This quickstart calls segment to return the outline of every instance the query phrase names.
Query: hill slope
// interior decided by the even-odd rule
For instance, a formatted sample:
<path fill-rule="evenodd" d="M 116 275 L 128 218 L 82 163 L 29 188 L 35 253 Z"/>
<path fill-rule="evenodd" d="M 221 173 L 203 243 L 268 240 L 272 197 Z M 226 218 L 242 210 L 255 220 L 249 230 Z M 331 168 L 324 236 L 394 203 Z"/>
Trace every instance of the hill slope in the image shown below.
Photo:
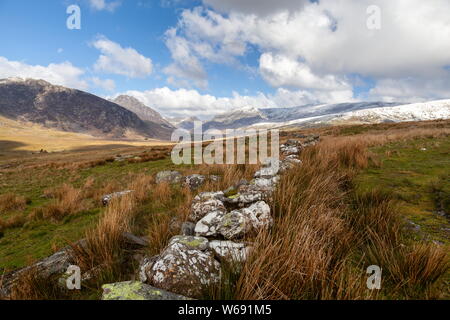
<path fill-rule="evenodd" d="M 2 79 L 0 83 L 0 115 L 10 119 L 40 124 L 46 127 L 70 132 L 85 133 L 104 138 L 133 138 L 137 137 L 158 138 L 159 132 L 140 119 L 136 114 L 116 104 L 91 94 L 78 90 L 53 85 L 43 80 L 23 79 Z"/>

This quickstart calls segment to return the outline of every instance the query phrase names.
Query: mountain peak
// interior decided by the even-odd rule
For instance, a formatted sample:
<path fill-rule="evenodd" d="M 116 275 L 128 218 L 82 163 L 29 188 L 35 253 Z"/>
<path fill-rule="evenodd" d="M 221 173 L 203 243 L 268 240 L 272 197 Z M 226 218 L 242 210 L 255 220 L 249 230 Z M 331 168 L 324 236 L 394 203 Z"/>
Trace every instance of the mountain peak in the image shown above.
<path fill-rule="evenodd" d="M 169 129 L 174 129 L 174 127 L 165 119 L 161 116 L 162 115 L 145 104 L 135 97 L 127 95 L 120 95 L 111 101 L 133 112 L 139 116 L 142 120 L 158 124 L 163 126 Z"/>

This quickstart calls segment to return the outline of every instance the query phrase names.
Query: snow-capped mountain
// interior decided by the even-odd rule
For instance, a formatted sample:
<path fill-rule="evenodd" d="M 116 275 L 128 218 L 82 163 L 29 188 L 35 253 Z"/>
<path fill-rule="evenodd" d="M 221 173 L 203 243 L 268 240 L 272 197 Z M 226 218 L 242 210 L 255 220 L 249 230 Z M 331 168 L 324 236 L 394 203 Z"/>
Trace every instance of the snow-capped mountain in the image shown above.
<path fill-rule="evenodd" d="M 437 101 L 432 101 L 428 102 L 403 105 L 392 107 L 383 107 L 366 110 L 360 110 L 346 113 L 336 119 L 336 121 L 352 122 L 373 123 L 385 122 L 390 121 L 394 122 L 411 121 L 420 121 L 442 119 L 450 119 L 450 100 L 439 100 Z"/>
<path fill-rule="evenodd" d="M 194 116 L 186 118 L 168 118 L 168 120 L 174 127 L 187 130 L 192 130 L 194 127 L 194 122 L 198 121 L 202 121 L 200 119 Z"/>
<path fill-rule="evenodd" d="M 310 105 L 288 108 L 276 108 L 260 109 L 252 107 L 248 107 L 231 111 L 217 116 L 204 124 L 204 129 L 233 129 L 254 126 L 259 126 L 263 124 L 270 124 L 270 126 L 277 126 L 287 122 L 303 119 L 357 110 L 376 108 L 384 106 L 394 106 L 399 104 L 392 103 L 372 102 L 360 102 L 358 103 L 324 104 L 322 105 Z"/>
<path fill-rule="evenodd" d="M 440 100 L 421 103 L 407 104 L 375 102 L 342 103 L 338 104 L 311 105 L 289 108 L 274 108 L 268 109 L 246 108 L 233 111 L 216 117 L 204 124 L 204 128 L 208 129 L 247 128 L 278 128 L 290 126 L 300 126 L 307 127 L 334 124 L 367 123 L 395 122 L 410 121 L 418 121 L 442 119 L 450 119 L 450 100 Z"/>

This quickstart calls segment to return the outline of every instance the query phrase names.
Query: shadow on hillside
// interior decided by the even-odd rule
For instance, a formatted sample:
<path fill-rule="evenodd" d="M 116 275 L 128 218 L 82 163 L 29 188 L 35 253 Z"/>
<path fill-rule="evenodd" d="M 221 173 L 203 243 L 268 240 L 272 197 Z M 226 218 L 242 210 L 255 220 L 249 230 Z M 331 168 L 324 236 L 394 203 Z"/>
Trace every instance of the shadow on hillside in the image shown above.
<path fill-rule="evenodd" d="M 0 153 L 7 152 L 12 152 L 10 151 L 19 152 L 25 152 L 22 150 L 15 150 L 21 147 L 26 146 L 26 144 L 20 142 L 14 141 L 4 140 L 0 140 Z"/>

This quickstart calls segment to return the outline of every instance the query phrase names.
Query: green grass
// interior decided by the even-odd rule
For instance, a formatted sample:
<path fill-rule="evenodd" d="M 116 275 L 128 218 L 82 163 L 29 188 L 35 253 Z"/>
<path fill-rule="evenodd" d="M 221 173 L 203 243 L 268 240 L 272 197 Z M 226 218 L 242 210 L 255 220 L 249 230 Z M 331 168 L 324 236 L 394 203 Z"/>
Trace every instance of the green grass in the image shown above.
<path fill-rule="evenodd" d="M 107 181 L 115 181 L 124 189 L 130 181 L 130 174 L 136 174 L 140 173 L 153 174 L 161 170 L 178 169 L 172 163 L 169 158 L 163 160 L 141 163 L 116 162 L 91 168 L 74 170 L 62 169 L 51 170 L 47 169 L 27 169 L 4 173 L 0 177 L 0 194 L 11 192 L 23 196 L 30 200 L 24 212 L 14 212 L 2 215 L 0 218 L 8 218 L 15 215 L 27 215 L 35 208 L 41 207 L 51 201 L 42 197 L 44 190 L 67 183 L 71 184 L 76 187 L 82 187 L 89 177 L 94 178 L 96 187 Z M 21 228 L 5 229 L 0 240 L 0 274 L 2 269 L 10 270 L 28 265 L 31 261 L 38 260 L 48 256 L 53 253 L 53 248 L 60 248 L 66 246 L 69 242 L 73 242 L 83 238 L 86 230 L 94 225 L 103 209 L 99 202 L 95 208 L 66 217 L 63 221 L 56 223 L 46 221 L 28 222 Z"/>
<path fill-rule="evenodd" d="M 381 159 L 381 165 L 377 166 L 373 165 L 356 179 L 357 189 L 366 190 L 378 188 L 392 193 L 400 202 L 400 212 L 405 218 L 421 227 L 419 233 L 412 236 L 422 239 L 435 240 L 450 246 L 450 224 L 448 219 L 436 213 L 443 210 L 442 205 L 448 209 L 448 203 L 446 199 L 450 199 L 450 137 L 438 139 L 420 139 L 411 141 L 394 143 L 371 149 Z"/>

